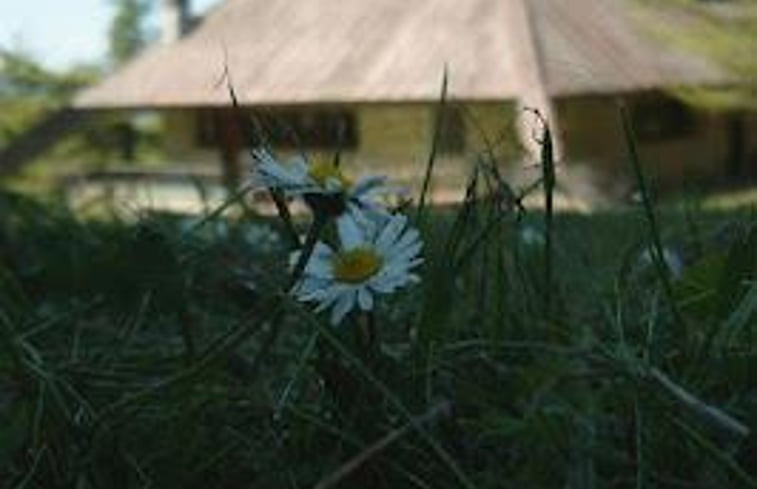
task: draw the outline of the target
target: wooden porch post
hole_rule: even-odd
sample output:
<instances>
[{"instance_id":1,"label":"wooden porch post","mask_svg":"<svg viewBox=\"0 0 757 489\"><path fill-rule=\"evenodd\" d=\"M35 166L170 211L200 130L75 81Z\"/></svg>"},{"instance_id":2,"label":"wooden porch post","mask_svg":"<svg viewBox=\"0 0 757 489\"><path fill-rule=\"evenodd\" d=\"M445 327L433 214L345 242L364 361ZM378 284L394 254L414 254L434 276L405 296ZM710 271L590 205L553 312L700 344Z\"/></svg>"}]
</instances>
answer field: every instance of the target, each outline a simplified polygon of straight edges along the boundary
<instances>
[{"instance_id":1,"label":"wooden porch post","mask_svg":"<svg viewBox=\"0 0 757 489\"><path fill-rule=\"evenodd\" d=\"M746 160L746 127L744 115L740 110L733 109L726 116L726 126L728 146L727 145L726 165L728 172L728 178L734 180L747 175Z\"/></svg>"},{"instance_id":2,"label":"wooden porch post","mask_svg":"<svg viewBox=\"0 0 757 489\"><path fill-rule=\"evenodd\" d=\"M507 0L509 29L515 41L515 65L518 70L514 75L518 91L517 108L519 113L517 119L519 136L526 152L526 156L531 162L539 161L542 146L533 136L540 137L540 126L534 124L534 119L525 115L523 109L535 109L542 115L549 125L553 140L553 152L556 162L563 159L563 143L554 101L547 88L540 46L536 31L536 27L528 0Z\"/></svg>"},{"instance_id":3,"label":"wooden porch post","mask_svg":"<svg viewBox=\"0 0 757 489\"><path fill-rule=\"evenodd\" d=\"M227 190L230 194L237 191L241 183L244 174L244 170L240 156L243 146L242 130L239 126L238 118L233 109L229 108L224 108L216 111L215 116L217 138L220 152L222 169L222 181Z\"/></svg>"}]
</instances>

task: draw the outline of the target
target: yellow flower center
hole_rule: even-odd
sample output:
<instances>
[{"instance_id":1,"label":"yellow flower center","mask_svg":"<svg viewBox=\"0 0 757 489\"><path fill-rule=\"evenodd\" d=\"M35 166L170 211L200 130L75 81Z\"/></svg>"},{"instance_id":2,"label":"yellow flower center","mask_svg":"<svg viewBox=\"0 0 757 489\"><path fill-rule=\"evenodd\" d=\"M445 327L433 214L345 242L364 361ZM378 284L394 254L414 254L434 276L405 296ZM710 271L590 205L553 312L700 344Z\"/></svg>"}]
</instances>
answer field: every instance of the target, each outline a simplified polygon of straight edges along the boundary
<instances>
[{"instance_id":1,"label":"yellow flower center","mask_svg":"<svg viewBox=\"0 0 757 489\"><path fill-rule=\"evenodd\" d=\"M310 163L308 174L314 180L322 187L326 187L328 181L336 181L340 185L342 189L346 189L350 187L352 183L342 172L339 167L335 165L333 161L324 159L320 159Z\"/></svg>"},{"instance_id":2,"label":"yellow flower center","mask_svg":"<svg viewBox=\"0 0 757 489\"><path fill-rule=\"evenodd\" d=\"M350 283L358 283L363 282L373 276L380 270L383 263L382 257L373 249L369 247L360 247L340 253L335 257L332 265L334 277L340 281Z\"/></svg>"}]
</instances>

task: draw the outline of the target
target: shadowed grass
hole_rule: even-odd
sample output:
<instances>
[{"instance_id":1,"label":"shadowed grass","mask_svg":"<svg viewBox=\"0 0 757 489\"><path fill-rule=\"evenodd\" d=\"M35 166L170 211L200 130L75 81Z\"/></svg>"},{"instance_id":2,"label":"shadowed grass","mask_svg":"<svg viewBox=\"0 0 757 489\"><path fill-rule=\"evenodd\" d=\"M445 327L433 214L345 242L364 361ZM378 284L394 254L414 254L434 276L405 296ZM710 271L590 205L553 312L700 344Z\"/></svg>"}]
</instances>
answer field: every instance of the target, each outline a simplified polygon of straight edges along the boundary
<instances>
[{"instance_id":1,"label":"shadowed grass","mask_svg":"<svg viewBox=\"0 0 757 489\"><path fill-rule=\"evenodd\" d=\"M461 206L425 209L423 283L382 301L374 312L379 347L366 351L361 319L354 316L338 329L286 296L289 243L273 222L261 219L227 220L212 212L199 225L180 216L152 215L135 222L81 220L62 209L3 194L0 198L0 413L0 480L14 488L251 487L506 487L753 487L757 401L753 387L755 306L754 216L747 212L715 213L671 207L655 209L656 231L651 232L647 216L627 209L589 216L519 210L518 201L539 183L515 190L502 180L492 156L482 155L473 166ZM652 238L683 255L686 266L665 291L657 265L641 258ZM667 296L674 298L687 322L692 355L683 355ZM273 247L257 237L261 228L274 230ZM275 321L280 325L274 342L265 341ZM545 314L545 286L550 289L549 314Z\"/></svg>"}]
</instances>

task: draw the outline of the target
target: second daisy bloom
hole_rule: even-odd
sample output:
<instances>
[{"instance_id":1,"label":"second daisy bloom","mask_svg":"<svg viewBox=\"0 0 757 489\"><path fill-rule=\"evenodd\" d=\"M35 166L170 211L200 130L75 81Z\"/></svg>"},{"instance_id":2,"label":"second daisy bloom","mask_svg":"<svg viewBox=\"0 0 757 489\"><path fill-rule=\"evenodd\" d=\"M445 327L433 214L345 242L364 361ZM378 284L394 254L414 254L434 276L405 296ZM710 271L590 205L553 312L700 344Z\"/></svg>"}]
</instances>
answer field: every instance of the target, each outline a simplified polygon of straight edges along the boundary
<instances>
[{"instance_id":1,"label":"second daisy bloom","mask_svg":"<svg viewBox=\"0 0 757 489\"><path fill-rule=\"evenodd\" d=\"M391 293L401 287L419 280L412 270L422 262L420 255L422 244L418 230L409 227L407 218L401 215L389 216L381 226L369 230L359 225L348 215L337 220L340 247L336 250L321 242L317 243L301 279L295 287L294 294L299 300L318 303L316 310L321 311L331 308L331 324L339 324L350 311L356 308L365 311L373 309L376 295ZM299 256L296 252L291 258L295 263Z\"/></svg>"},{"instance_id":2,"label":"second daisy bloom","mask_svg":"<svg viewBox=\"0 0 757 489\"><path fill-rule=\"evenodd\" d=\"M256 149L253 153L256 163L252 178L255 186L279 190L289 197L302 197L314 211L336 216L348 213L357 221L366 216L372 221L383 220L389 215L379 201L380 195L392 192L384 177L365 177L354 181L345 175L335 161L320 159L310 162L302 156L294 157L290 162L282 162L277 159L266 149Z\"/></svg>"}]
</instances>

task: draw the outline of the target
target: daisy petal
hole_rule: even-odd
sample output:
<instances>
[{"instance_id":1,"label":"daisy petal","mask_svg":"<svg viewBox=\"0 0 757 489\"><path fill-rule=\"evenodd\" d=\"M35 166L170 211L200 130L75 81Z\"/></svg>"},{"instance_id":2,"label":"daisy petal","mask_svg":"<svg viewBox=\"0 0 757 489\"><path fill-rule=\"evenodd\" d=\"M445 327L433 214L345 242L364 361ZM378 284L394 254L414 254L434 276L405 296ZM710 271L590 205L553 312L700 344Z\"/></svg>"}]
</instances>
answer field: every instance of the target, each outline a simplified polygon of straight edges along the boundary
<instances>
[{"instance_id":1,"label":"daisy petal","mask_svg":"<svg viewBox=\"0 0 757 489\"><path fill-rule=\"evenodd\" d=\"M332 325L336 326L342 321L345 316L354 306L356 292L351 288L342 293L337 300L332 310L331 319Z\"/></svg>"},{"instance_id":2,"label":"daisy petal","mask_svg":"<svg viewBox=\"0 0 757 489\"><path fill-rule=\"evenodd\" d=\"M317 312L323 311L329 308L333 303L339 299L344 290L343 285L331 283L331 285L324 289L319 293L312 294L314 300L320 301L315 310Z\"/></svg>"},{"instance_id":3,"label":"daisy petal","mask_svg":"<svg viewBox=\"0 0 757 489\"><path fill-rule=\"evenodd\" d=\"M391 217L386 225L381 232L375 244L379 250L388 250L390 246L394 243L401 233L407 222L407 218L402 215L397 215Z\"/></svg>"},{"instance_id":4,"label":"daisy petal","mask_svg":"<svg viewBox=\"0 0 757 489\"><path fill-rule=\"evenodd\" d=\"M373 307L373 297L367 287L362 287L358 289L358 297L357 295L359 305L361 310L366 311L370 311Z\"/></svg>"},{"instance_id":5,"label":"daisy petal","mask_svg":"<svg viewBox=\"0 0 757 489\"><path fill-rule=\"evenodd\" d=\"M371 176L362 178L356 183L352 191L352 195L356 198L360 198L366 194L385 186L387 178L383 176Z\"/></svg>"},{"instance_id":6,"label":"daisy petal","mask_svg":"<svg viewBox=\"0 0 757 489\"><path fill-rule=\"evenodd\" d=\"M365 243L365 239L363 233L358 224L349 213L341 215L337 220L337 229L342 247L347 250L355 248Z\"/></svg>"},{"instance_id":7,"label":"daisy petal","mask_svg":"<svg viewBox=\"0 0 757 489\"><path fill-rule=\"evenodd\" d=\"M406 247L410 246L416 243L421 243L420 238L420 233L415 229L407 229L400 238L395 245L397 249L402 249Z\"/></svg>"}]
</instances>

